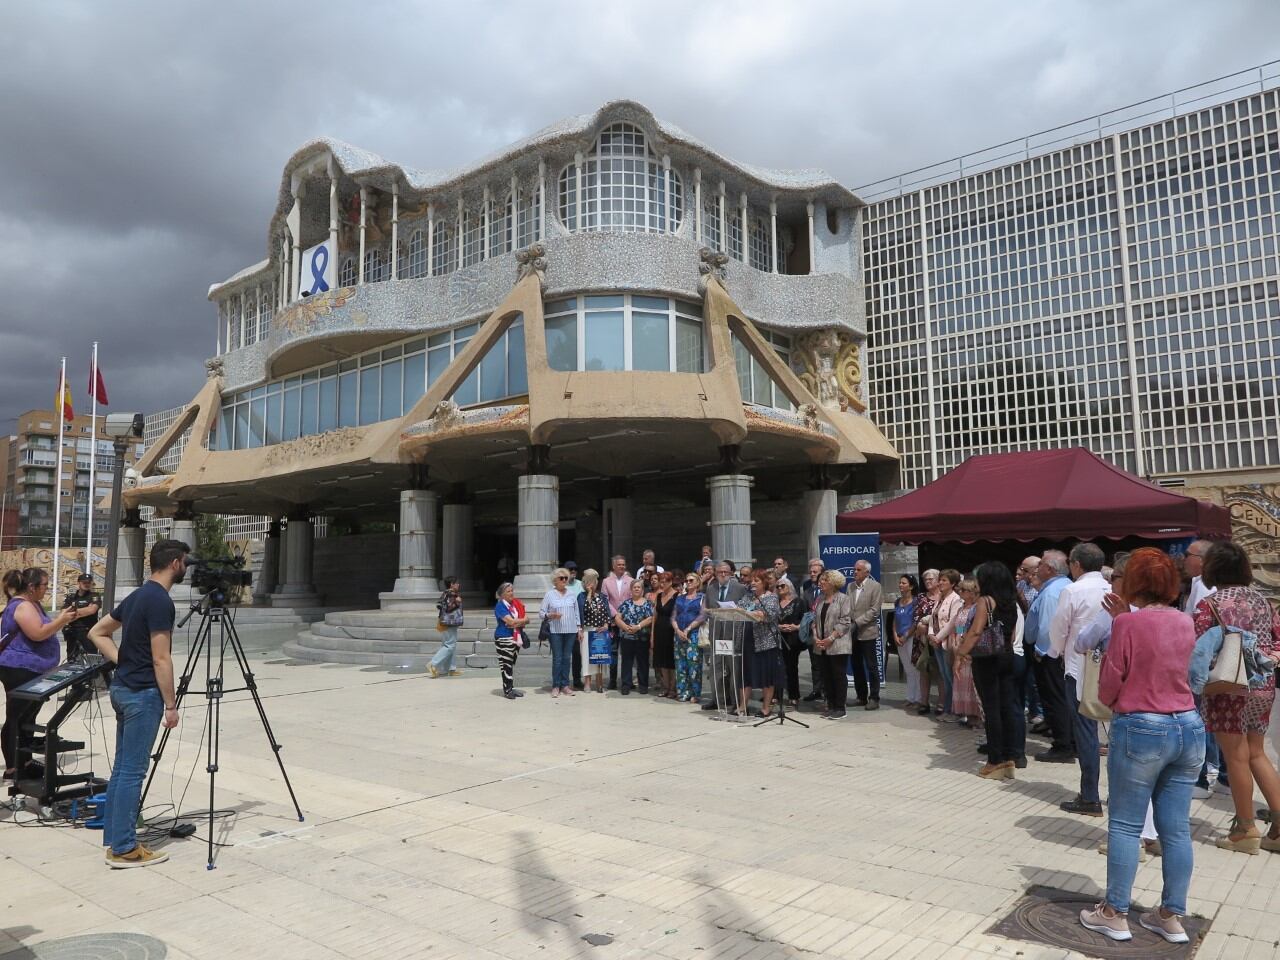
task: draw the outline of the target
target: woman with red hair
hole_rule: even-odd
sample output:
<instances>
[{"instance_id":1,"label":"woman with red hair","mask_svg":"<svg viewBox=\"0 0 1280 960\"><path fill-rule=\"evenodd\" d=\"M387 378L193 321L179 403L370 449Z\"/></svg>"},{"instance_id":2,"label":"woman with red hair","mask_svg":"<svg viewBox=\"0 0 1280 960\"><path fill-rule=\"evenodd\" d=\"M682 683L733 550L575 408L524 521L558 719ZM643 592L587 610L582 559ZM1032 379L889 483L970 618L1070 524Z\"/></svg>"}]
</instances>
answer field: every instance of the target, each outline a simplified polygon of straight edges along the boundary
<instances>
[{"instance_id":1,"label":"woman with red hair","mask_svg":"<svg viewBox=\"0 0 1280 960\"><path fill-rule=\"evenodd\" d=\"M1167 553L1144 547L1130 555L1122 587L1124 597L1108 596L1106 608L1116 614L1110 644L1101 666L1098 697L1114 711L1107 759L1110 796L1106 900L1080 914L1081 925L1119 942L1131 939L1127 916L1139 855L1140 838L1148 803L1153 806L1155 823L1163 848L1163 887L1159 909L1141 915L1139 924L1174 944L1189 940L1178 918L1184 915L1193 862L1189 823L1191 793L1204 758L1205 729L1190 689L1188 669L1196 638L1190 617L1174 607L1181 585L1177 568ZM1128 604L1139 609L1128 613Z\"/></svg>"}]
</instances>

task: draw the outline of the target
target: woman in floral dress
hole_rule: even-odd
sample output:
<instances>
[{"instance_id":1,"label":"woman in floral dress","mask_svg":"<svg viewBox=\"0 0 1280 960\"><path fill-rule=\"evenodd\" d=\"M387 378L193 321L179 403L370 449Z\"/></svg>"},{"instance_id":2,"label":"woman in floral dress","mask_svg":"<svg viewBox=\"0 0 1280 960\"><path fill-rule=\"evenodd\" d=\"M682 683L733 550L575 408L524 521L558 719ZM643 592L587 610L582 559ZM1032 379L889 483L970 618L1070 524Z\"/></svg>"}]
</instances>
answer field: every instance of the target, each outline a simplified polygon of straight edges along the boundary
<instances>
[{"instance_id":1,"label":"woman in floral dress","mask_svg":"<svg viewBox=\"0 0 1280 960\"><path fill-rule=\"evenodd\" d=\"M698 627L689 628L700 617L704 597L701 591L701 580L698 574L691 573L685 576L683 583L684 593L676 598L672 619L675 637L676 689L678 702L687 702L701 699L702 673L702 661Z\"/></svg>"},{"instance_id":2,"label":"woman in floral dress","mask_svg":"<svg viewBox=\"0 0 1280 960\"><path fill-rule=\"evenodd\" d=\"M1215 841L1219 848L1254 854L1261 848L1280 853L1280 775L1265 753L1264 744L1275 695L1275 673L1269 675L1264 686L1241 695L1215 693L1201 699L1206 729L1217 738L1228 772L1235 814L1228 836ZM1218 617L1227 628L1233 627L1254 634L1259 651L1275 659L1280 642L1280 617L1252 584L1252 568L1246 552L1239 546L1226 540L1213 543L1204 555L1202 578L1205 585L1218 589L1216 593L1200 601L1194 612L1194 626L1197 637L1217 625ZM1255 779L1270 808L1271 827L1266 837L1261 835L1254 821L1253 798Z\"/></svg>"},{"instance_id":3,"label":"woman in floral dress","mask_svg":"<svg viewBox=\"0 0 1280 960\"><path fill-rule=\"evenodd\" d=\"M604 693L606 685L605 674L611 660L608 630L610 619L607 599L599 590L599 573L592 568L584 572L582 580L583 590L578 597L580 620L582 626L581 659L585 691L590 692L593 688L600 693ZM595 638L597 649L606 651L593 659L591 653L592 639Z\"/></svg>"},{"instance_id":4,"label":"woman in floral dress","mask_svg":"<svg viewBox=\"0 0 1280 960\"><path fill-rule=\"evenodd\" d=\"M961 659L953 657L953 714L960 718L960 725L970 727L981 714L981 706L973 680L971 662L967 659ZM972 623L976 612L976 604L979 594L978 586L975 580L963 580L957 588L964 604L955 621L954 637L948 639L948 649L954 654L963 644L966 632Z\"/></svg>"},{"instance_id":5,"label":"woman in floral dress","mask_svg":"<svg viewBox=\"0 0 1280 960\"><path fill-rule=\"evenodd\" d=\"M623 695L629 695L632 688L634 666L640 692L648 694L649 676L650 631L654 618L654 607L645 594L644 582L637 579L632 581L631 597L621 602L615 622L619 629L621 668L618 681L619 692Z\"/></svg>"}]
</instances>

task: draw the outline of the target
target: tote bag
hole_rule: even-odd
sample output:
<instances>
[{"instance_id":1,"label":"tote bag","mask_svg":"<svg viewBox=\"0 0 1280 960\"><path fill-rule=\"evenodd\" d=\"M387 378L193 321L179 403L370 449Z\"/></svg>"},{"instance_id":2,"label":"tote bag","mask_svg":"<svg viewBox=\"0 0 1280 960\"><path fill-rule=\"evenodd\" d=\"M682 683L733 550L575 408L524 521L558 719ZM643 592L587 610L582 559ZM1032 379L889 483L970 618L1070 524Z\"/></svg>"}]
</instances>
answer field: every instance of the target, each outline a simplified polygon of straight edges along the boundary
<instances>
[{"instance_id":1,"label":"tote bag","mask_svg":"<svg viewBox=\"0 0 1280 960\"><path fill-rule=\"evenodd\" d=\"M1238 630L1230 630L1222 621L1216 603L1210 601L1209 606L1215 620L1222 631L1223 641L1218 653L1212 665L1203 691L1205 695L1246 695L1249 691L1248 681L1249 677L1244 652L1241 634Z\"/></svg>"},{"instance_id":2,"label":"tote bag","mask_svg":"<svg viewBox=\"0 0 1280 960\"><path fill-rule=\"evenodd\" d=\"M1081 696L1078 711L1083 716L1098 721L1110 721L1113 716L1112 710L1099 699L1099 681L1103 652L1096 648L1085 655L1084 660Z\"/></svg>"}]
</instances>

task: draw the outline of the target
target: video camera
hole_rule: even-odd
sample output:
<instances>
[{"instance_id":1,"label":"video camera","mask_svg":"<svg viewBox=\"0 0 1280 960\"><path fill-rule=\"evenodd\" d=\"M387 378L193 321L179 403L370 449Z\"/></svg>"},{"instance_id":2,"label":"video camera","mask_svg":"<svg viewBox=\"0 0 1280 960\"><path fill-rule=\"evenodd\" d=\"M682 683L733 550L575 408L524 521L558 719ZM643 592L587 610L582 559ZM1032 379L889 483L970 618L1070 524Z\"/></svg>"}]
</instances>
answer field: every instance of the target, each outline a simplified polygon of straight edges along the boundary
<instances>
[{"instance_id":1,"label":"video camera","mask_svg":"<svg viewBox=\"0 0 1280 960\"><path fill-rule=\"evenodd\" d=\"M250 572L243 569L245 561L243 556L207 557L190 554L185 558L191 586L201 594L211 596L214 602L220 604L225 603L227 596L242 587L251 586L252 576Z\"/></svg>"}]
</instances>

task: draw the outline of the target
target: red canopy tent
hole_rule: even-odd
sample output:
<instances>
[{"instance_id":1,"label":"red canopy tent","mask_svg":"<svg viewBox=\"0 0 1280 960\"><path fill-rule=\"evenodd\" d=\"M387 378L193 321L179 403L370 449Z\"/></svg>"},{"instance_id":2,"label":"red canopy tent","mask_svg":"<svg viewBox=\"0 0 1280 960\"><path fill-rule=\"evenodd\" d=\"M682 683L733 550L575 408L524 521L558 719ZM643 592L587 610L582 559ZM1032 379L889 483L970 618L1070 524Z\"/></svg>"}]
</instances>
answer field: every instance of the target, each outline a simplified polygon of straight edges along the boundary
<instances>
[{"instance_id":1,"label":"red canopy tent","mask_svg":"<svg viewBox=\"0 0 1280 960\"><path fill-rule=\"evenodd\" d=\"M1117 468L1081 447L971 457L950 473L913 492L873 507L837 516L838 532L877 532L883 541L898 543L1055 540L1135 537L1158 540L1192 537L1229 538L1230 520L1225 508L1163 489Z\"/></svg>"}]
</instances>

